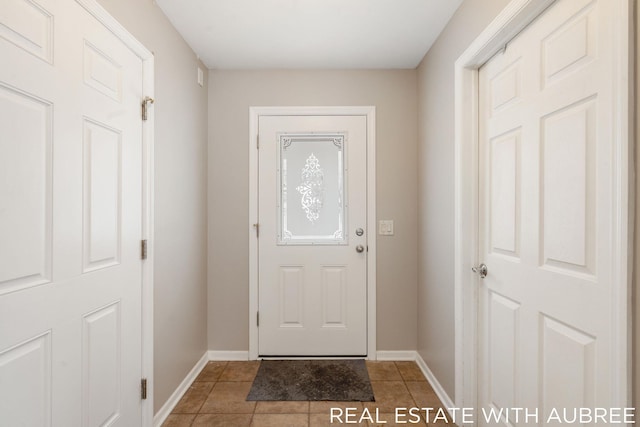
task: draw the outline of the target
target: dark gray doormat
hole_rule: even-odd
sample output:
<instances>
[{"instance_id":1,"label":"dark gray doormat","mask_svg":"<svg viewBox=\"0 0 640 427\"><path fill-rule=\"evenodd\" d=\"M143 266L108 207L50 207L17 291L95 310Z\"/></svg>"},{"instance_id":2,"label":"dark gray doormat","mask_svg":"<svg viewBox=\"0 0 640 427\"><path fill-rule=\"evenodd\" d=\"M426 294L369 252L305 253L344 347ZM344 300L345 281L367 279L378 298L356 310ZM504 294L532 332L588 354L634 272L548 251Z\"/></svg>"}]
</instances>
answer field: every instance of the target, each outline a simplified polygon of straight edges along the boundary
<instances>
[{"instance_id":1,"label":"dark gray doormat","mask_svg":"<svg viewBox=\"0 0 640 427\"><path fill-rule=\"evenodd\" d=\"M367 369L364 360L303 360L283 361L263 360L247 397L246 401L361 401L365 402L374 401L374 397Z\"/></svg>"}]
</instances>

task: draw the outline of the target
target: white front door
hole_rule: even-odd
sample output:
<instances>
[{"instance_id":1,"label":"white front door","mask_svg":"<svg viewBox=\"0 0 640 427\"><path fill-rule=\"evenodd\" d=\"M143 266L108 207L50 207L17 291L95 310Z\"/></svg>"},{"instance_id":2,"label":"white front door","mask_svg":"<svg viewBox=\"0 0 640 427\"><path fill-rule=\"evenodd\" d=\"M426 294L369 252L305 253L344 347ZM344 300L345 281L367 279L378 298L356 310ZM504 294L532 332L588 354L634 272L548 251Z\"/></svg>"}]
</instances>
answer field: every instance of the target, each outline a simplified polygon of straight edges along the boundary
<instances>
[{"instance_id":1,"label":"white front door","mask_svg":"<svg viewBox=\"0 0 640 427\"><path fill-rule=\"evenodd\" d=\"M259 142L259 236L258 241L259 269L259 356L367 356L367 243L369 232L367 225L367 116L349 116L260 116L258 124Z\"/></svg>"},{"instance_id":2,"label":"white front door","mask_svg":"<svg viewBox=\"0 0 640 427\"><path fill-rule=\"evenodd\" d=\"M139 112L142 95L142 60L74 0L6 0L0 8L0 230L0 425L33 427L114 426L141 426L140 380L141 376L141 208L142 126Z\"/></svg>"},{"instance_id":3,"label":"white front door","mask_svg":"<svg viewBox=\"0 0 640 427\"><path fill-rule=\"evenodd\" d=\"M610 408L614 386L614 279L615 254L613 249L614 197L615 109L613 93L615 40L613 2L589 0L559 0L479 70L480 98L480 261L488 267L488 275L479 281L479 371L478 384L479 408L503 410L501 422L489 421L479 413L480 425L491 424L535 422L507 409L527 407L532 415L538 411L539 424L557 424L553 411L568 408L570 418L574 408Z\"/></svg>"}]
</instances>

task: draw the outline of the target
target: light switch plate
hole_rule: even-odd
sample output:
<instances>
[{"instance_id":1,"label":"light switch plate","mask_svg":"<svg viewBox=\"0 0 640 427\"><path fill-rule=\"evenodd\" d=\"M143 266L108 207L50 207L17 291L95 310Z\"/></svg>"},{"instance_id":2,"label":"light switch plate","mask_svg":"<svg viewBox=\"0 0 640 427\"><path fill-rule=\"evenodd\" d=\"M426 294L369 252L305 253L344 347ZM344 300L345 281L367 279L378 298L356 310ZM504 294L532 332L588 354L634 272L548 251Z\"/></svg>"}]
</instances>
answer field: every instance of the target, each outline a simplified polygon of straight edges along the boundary
<instances>
[{"instance_id":1,"label":"light switch plate","mask_svg":"<svg viewBox=\"0 0 640 427\"><path fill-rule=\"evenodd\" d=\"M389 236L394 235L394 221L392 220L380 220L379 223L378 234L381 235L385 235Z\"/></svg>"}]
</instances>

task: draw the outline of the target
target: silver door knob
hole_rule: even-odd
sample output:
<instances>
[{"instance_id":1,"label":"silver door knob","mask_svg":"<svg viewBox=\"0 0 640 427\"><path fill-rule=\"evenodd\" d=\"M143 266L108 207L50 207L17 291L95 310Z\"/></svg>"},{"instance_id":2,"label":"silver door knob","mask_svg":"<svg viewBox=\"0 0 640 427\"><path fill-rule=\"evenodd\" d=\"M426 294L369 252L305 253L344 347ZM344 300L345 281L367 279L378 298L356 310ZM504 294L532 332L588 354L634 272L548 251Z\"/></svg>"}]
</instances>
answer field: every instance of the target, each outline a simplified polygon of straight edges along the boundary
<instances>
[{"instance_id":1,"label":"silver door knob","mask_svg":"<svg viewBox=\"0 0 640 427\"><path fill-rule=\"evenodd\" d=\"M472 271L475 273L479 274L479 277L482 279L486 277L488 273L488 269L486 265L483 263L478 266L472 267Z\"/></svg>"},{"instance_id":2,"label":"silver door knob","mask_svg":"<svg viewBox=\"0 0 640 427\"><path fill-rule=\"evenodd\" d=\"M364 246L362 245L357 245L356 248L356 252L361 253L364 251Z\"/></svg>"}]
</instances>

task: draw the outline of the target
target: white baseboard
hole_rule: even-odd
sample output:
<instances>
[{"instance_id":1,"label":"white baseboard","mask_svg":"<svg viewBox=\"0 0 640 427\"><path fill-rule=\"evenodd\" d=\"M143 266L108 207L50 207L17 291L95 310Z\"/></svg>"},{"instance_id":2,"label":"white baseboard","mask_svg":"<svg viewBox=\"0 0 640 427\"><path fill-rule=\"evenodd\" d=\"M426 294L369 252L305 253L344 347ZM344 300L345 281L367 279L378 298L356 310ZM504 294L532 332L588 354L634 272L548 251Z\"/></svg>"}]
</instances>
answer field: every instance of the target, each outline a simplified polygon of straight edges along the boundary
<instances>
[{"instance_id":1,"label":"white baseboard","mask_svg":"<svg viewBox=\"0 0 640 427\"><path fill-rule=\"evenodd\" d=\"M209 355L206 351L202 357L195 365L180 384L169 398L154 416L153 423L154 427L160 427L177 404L209 360Z\"/></svg>"},{"instance_id":2,"label":"white baseboard","mask_svg":"<svg viewBox=\"0 0 640 427\"><path fill-rule=\"evenodd\" d=\"M377 351L376 356L378 361L415 361L417 356L417 351Z\"/></svg>"},{"instance_id":3,"label":"white baseboard","mask_svg":"<svg viewBox=\"0 0 640 427\"><path fill-rule=\"evenodd\" d=\"M415 360L417 364L420 368L425 377L444 406L448 411L453 418L453 415L449 409L455 408L453 401L446 392L442 386L438 381L426 363L420 355L417 351Z\"/></svg>"},{"instance_id":4,"label":"white baseboard","mask_svg":"<svg viewBox=\"0 0 640 427\"><path fill-rule=\"evenodd\" d=\"M209 361L245 361L249 360L249 351L219 351L212 350L208 351Z\"/></svg>"}]
</instances>

